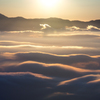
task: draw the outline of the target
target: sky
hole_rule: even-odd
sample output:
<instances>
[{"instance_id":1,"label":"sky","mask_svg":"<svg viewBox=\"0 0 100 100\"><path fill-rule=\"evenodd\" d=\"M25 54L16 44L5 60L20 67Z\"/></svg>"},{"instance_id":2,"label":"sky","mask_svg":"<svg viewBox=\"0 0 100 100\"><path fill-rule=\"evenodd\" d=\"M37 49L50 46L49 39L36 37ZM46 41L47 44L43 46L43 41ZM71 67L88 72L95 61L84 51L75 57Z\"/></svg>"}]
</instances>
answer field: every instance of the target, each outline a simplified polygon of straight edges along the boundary
<instances>
[{"instance_id":1,"label":"sky","mask_svg":"<svg viewBox=\"0 0 100 100\"><path fill-rule=\"evenodd\" d=\"M13 17L20 16L27 18L43 18L56 17L65 19L74 20L78 20L87 21L91 20L100 19L100 15L99 11L100 5L100 0L0 0L0 13L1 13L9 17Z\"/></svg>"}]
</instances>

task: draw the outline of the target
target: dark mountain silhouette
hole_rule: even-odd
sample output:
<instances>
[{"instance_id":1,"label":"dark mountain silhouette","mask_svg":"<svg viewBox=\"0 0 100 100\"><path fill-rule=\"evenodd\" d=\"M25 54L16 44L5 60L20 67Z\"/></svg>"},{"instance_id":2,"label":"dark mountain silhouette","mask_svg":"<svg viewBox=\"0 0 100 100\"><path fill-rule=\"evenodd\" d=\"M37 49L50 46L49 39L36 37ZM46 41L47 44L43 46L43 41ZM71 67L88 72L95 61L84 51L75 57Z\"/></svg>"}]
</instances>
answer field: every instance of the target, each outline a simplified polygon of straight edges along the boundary
<instances>
[{"instance_id":1,"label":"dark mountain silhouette","mask_svg":"<svg viewBox=\"0 0 100 100\"><path fill-rule=\"evenodd\" d=\"M39 31L41 28L40 24L49 24L52 28L59 29L63 28L67 26L69 27L74 26L76 26L81 28L85 28L89 25L92 25L100 28L100 20L96 20L87 22L81 21L75 21L65 20L58 18L52 18L42 19L44 18L40 19L26 19L22 17L17 17L9 18L4 15L0 14L0 31L17 31L28 30L32 30L36 31L37 30Z\"/></svg>"},{"instance_id":2,"label":"dark mountain silhouette","mask_svg":"<svg viewBox=\"0 0 100 100\"><path fill-rule=\"evenodd\" d=\"M4 19L9 18L4 15L0 13L0 19Z\"/></svg>"}]
</instances>

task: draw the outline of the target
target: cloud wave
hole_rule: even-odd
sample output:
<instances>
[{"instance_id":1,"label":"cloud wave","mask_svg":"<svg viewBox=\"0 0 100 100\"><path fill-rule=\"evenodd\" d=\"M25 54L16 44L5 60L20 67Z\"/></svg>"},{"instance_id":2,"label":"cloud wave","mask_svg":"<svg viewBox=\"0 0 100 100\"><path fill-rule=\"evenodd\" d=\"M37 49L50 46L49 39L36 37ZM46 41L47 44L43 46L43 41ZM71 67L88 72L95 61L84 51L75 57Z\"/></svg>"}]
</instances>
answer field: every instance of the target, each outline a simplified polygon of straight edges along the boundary
<instances>
[{"instance_id":1,"label":"cloud wave","mask_svg":"<svg viewBox=\"0 0 100 100\"><path fill-rule=\"evenodd\" d=\"M59 84L59 81L55 79L50 79L38 77L40 76L42 75L38 74L40 75L36 74L27 72L20 73L16 72L17 73L12 72L14 73L0 73L0 90L1 88L0 95L1 93L0 98L2 100L8 100L6 99L13 100L23 100L21 99L27 100L27 99L31 100L35 99L33 100L62 100L60 99L67 100L74 100L72 99L79 100L94 100L96 97L96 100L98 100L100 99L99 92L100 94L99 88L100 90L100 81L92 82L93 81L99 79L100 79L100 75L88 75L76 78L62 82L65 83L58 86L56 85Z\"/></svg>"}]
</instances>

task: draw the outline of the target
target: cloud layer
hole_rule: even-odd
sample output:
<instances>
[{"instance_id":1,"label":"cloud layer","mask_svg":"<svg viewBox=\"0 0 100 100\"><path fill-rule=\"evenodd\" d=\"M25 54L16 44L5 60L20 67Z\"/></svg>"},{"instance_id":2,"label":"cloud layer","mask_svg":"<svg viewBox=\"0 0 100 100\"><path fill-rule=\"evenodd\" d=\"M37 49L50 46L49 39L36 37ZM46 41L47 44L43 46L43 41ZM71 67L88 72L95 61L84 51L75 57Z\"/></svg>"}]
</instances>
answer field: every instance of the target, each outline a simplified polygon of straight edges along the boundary
<instances>
[{"instance_id":1,"label":"cloud layer","mask_svg":"<svg viewBox=\"0 0 100 100\"><path fill-rule=\"evenodd\" d=\"M0 87L1 91L0 94L0 99L3 100L9 99L12 100L20 100L24 99L25 100L29 99L32 100L32 99L37 100L56 100L54 99L60 100L62 98L64 100L68 99L69 100L73 99L78 100L94 100L96 98L99 100L100 98L99 93L100 93L99 89L100 79L100 75L88 75L76 78L62 82L56 81L58 80L44 78L38 77L42 75L35 74L29 73L22 72L24 73L20 73L16 72L18 73L0 73Z\"/></svg>"},{"instance_id":2,"label":"cloud layer","mask_svg":"<svg viewBox=\"0 0 100 100\"><path fill-rule=\"evenodd\" d=\"M57 65L62 65L60 64L64 65L73 66L76 68L88 69L93 70L99 70L100 68L100 57L99 55L97 56L81 55L58 55L46 53L40 52L42 53L36 52L31 52L27 53L29 52L25 53L24 52L22 53L4 53L0 55L0 60L1 66L12 65L10 64L15 65L16 63L20 63L30 61L34 63L35 62L43 62L39 64L41 64L45 63L50 64L50 66L54 64ZM48 64L47 66L49 66Z\"/></svg>"},{"instance_id":3,"label":"cloud layer","mask_svg":"<svg viewBox=\"0 0 100 100\"><path fill-rule=\"evenodd\" d=\"M44 27L39 31L12 31L0 32L0 90L1 88L0 95L0 100L74 100L94 100L96 97L96 100L100 100L100 66L100 33L99 31L100 29L94 26L89 26L85 29L79 29L81 28L75 26L71 27L67 27L60 29L55 29L50 26L46 24L43 24L40 26Z\"/></svg>"}]
</instances>

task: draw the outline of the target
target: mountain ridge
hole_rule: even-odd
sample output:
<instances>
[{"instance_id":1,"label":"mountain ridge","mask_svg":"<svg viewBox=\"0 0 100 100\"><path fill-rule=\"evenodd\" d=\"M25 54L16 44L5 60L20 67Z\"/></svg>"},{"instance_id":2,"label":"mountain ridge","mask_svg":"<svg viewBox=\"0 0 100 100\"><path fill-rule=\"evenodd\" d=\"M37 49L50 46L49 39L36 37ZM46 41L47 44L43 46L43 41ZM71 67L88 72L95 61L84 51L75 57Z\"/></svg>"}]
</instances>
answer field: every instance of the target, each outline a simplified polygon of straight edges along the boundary
<instances>
[{"instance_id":1,"label":"mountain ridge","mask_svg":"<svg viewBox=\"0 0 100 100\"><path fill-rule=\"evenodd\" d=\"M27 19L23 17L17 16L19 17L8 17L0 13L0 31L16 31L31 30L37 31L41 30L41 28L40 24L47 24L51 26L53 28L58 29L65 28L67 26L69 27L74 26L82 28L86 28L88 25L92 25L97 27L100 28L100 20L96 19L98 20L93 20L85 22L83 21L76 20L72 21L59 18L49 17L51 18L39 18L31 19Z\"/></svg>"},{"instance_id":2,"label":"mountain ridge","mask_svg":"<svg viewBox=\"0 0 100 100\"><path fill-rule=\"evenodd\" d=\"M0 13L0 19L8 18L8 17Z\"/></svg>"}]
</instances>

